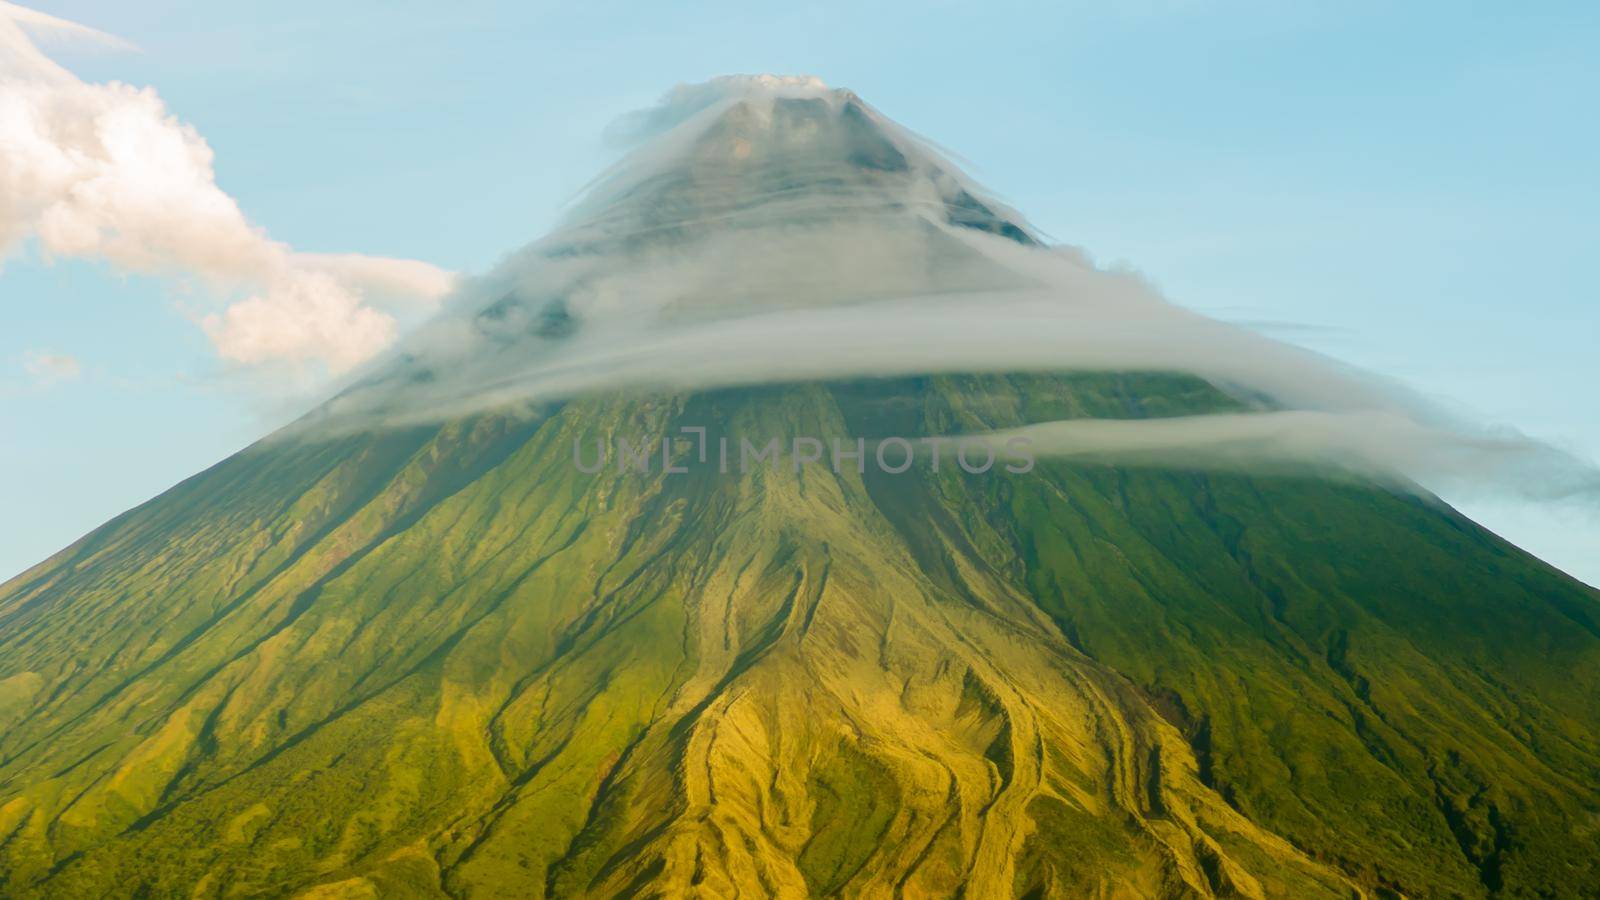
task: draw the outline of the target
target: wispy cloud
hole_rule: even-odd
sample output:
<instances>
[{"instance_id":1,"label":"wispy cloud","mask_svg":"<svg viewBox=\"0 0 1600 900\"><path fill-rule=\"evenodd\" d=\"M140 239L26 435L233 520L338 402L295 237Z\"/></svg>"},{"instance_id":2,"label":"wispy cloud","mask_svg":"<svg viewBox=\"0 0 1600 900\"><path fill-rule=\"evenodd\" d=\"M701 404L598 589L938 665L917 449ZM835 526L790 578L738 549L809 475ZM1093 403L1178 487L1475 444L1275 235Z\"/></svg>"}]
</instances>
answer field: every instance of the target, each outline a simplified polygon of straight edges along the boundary
<instances>
[{"instance_id":1,"label":"wispy cloud","mask_svg":"<svg viewBox=\"0 0 1600 900\"><path fill-rule=\"evenodd\" d=\"M0 1L0 256L31 239L45 256L101 259L123 270L173 278L215 300L218 307L193 314L222 357L235 363L344 371L376 354L397 337L397 312L433 304L452 287L453 275L426 263L369 256L305 254L267 236L215 182L212 149L194 128L175 118L154 90L120 83L86 84L46 57L30 37L28 29L70 38L118 44L115 37Z\"/></svg>"},{"instance_id":2,"label":"wispy cloud","mask_svg":"<svg viewBox=\"0 0 1600 900\"><path fill-rule=\"evenodd\" d=\"M562 227L464 288L457 302L311 420L311 429L383 427L610 390L693 390L767 383L935 373L1079 371L1189 373L1234 392L1262 412L1128 422L1035 423L1027 433L1049 455L1162 466L1355 472L1400 483L1467 485L1525 496L1599 496L1600 474L1592 464L1528 438L1464 421L1392 380L1174 305L1133 271L1100 269L1078 250L1039 245L1019 218L990 200L934 150L853 99L808 80L733 79L671 93L659 110L628 117L619 131L642 144L596 183Z\"/></svg>"},{"instance_id":3,"label":"wispy cloud","mask_svg":"<svg viewBox=\"0 0 1600 900\"><path fill-rule=\"evenodd\" d=\"M1336 472L1393 483L1397 476L1426 478L1429 487L1471 494L1489 486L1532 500L1600 499L1600 470L1568 453L1509 429L1422 422L1395 410L1337 411L1291 410L1127 420L1082 419L1046 422L984 435L997 446L1021 437L1037 456L1173 469L1248 472Z\"/></svg>"},{"instance_id":4,"label":"wispy cloud","mask_svg":"<svg viewBox=\"0 0 1600 900\"><path fill-rule=\"evenodd\" d=\"M22 369L33 383L44 386L77 379L82 373L82 366L75 357L65 354L40 350L25 351L22 357Z\"/></svg>"}]
</instances>

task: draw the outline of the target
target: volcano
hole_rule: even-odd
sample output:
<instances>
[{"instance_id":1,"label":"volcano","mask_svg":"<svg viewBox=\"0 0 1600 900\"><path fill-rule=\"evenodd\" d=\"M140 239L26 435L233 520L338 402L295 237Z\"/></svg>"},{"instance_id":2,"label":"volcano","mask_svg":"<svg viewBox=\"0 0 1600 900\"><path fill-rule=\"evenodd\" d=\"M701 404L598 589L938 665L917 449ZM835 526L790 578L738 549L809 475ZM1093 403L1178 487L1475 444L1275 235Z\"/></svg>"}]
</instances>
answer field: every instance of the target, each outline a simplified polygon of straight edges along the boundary
<instances>
[{"instance_id":1,"label":"volcano","mask_svg":"<svg viewBox=\"0 0 1600 900\"><path fill-rule=\"evenodd\" d=\"M23 897L1111 897L1594 896L1600 889L1600 595L1483 529L1405 479L1356 468L1187 464L1184 459L1011 453L988 438L1039 423L1267 416L1295 407L1311 387L1250 378L1260 361L1292 352L1217 331L1048 242L934 150L849 93L806 79L756 77L681 89L617 129L635 149L596 182L559 228L470 285L445 311L304 419L103 526L0 588L0 895ZM1121 317L1078 316L1063 330L1025 312L1062 283ZM1163 350L1180 329L1236 348L1207 359Z\"/></svg>"}]
</instances>

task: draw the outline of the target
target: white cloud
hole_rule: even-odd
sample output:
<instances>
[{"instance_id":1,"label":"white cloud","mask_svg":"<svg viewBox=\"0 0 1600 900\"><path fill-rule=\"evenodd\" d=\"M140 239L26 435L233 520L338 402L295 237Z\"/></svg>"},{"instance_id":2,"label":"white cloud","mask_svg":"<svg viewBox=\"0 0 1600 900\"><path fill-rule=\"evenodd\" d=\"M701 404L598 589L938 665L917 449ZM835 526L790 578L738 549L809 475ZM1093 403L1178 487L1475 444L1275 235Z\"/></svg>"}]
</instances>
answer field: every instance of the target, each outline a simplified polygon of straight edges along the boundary
<instances>
[{"instance_id":1,"label":"white cloud","mask_svg":"<svg viewBox=\"0 0 1600 900\"><path fill-rule=\"evenodd\" d=\"M1252 472L1267 470L1300 471L1344 471L1366 478L1392 480L1398 472L1426 481L1428 487L1476 493L1486 486L1500 487L1523 499L1550 500L1573 498L1600 499L1600 469L1559 449L1510 430L1422 422L1394 410L1317 411L1287 410L1130 420L1078 419L1040 423L985 435L999 447L1014 438L1025 438L1035 455L1166 468Z\"/></svg>"},{"instance_id":2,"label":"white cloud","mask_svg":"<svg viewBox=\"0 0 1600 900\"><path fill-rule=\"evenodd\" d=\"M223 358L243 364L286 363L343 371L382 350L397 334L396 313L431 306L452 287L453 275L427 263L354 255L305 254L267 236L215 182L212 150L200 134L173 116L152 88L82 82L40 53L22 26L90 37L99 33L6 3L0 3L0 255L31 238L46 256L100 259L126 271L171 277L193 284L226 308L196 316Z\"/></svg>"},{"instance_id":3,"label":"white cloud","mask_svg":"<svg viewBox=\"0 0 1600 900\"><path fill-rule=\"evenodd\" d=\"M360 296L331 274L315 271L295 271L268 285L265 291L234 303L221 312L205 316L201 325L224 358L244 364L324 362L332 372L344 371L376 354L395 338L397 321L390 315L363 304Z\"/></svg>"},{"instance_id":4,"label":"white cloud","mask_svg":"<svg viewBox=\"0 0 1600 900\"><path fill-rule=\"evenodd\" d=\"M24 353L22 359L22 369L36 384L47 385L76 379L82 374L82 368L78 360L70 355L38 350L31 350Z\"/></svg>"},{"instance_id":5,"label":"white cloud","mask_svg":"<svg viewBox=\"0 0 1600 900\"><path fill-rule=\"evenodd\" d=\"M464 288L458 302L409 338L390 364L340 395L307 427L345 429L416 422L609 390L700 390L744 385L933 373L1016 372L1180 372L1223 386L1259 412L1140 421L1039 422L1027 434L1044 454L1171 467L1329 470L1427 485L1486 488L1523 497L1600 499L1600 473L1592 463L1515 433L1473 424L1394 382L1251 331L1180 309L1134 272L1101 270L1079 251L1039 245L1021 219L993 202L933 148L842 93L809 81L744 78L671 93L660 110L629 117L623 130L643 143L599 180L556 231Z\"/></svg>"},{"instance_id":6,"label":"white cloud","mask_svg":"<svg viewBox=\"0 0 1600 900\"><path fill-rule=\"evenodd\" d=\"M71 75L40 52L21 26L26 26L40 33L118 49L132 49L132 45L114 36L65 20L0 0L0 78L24 77L32 79L73 80Z\"/></svg>"}]
</instances>

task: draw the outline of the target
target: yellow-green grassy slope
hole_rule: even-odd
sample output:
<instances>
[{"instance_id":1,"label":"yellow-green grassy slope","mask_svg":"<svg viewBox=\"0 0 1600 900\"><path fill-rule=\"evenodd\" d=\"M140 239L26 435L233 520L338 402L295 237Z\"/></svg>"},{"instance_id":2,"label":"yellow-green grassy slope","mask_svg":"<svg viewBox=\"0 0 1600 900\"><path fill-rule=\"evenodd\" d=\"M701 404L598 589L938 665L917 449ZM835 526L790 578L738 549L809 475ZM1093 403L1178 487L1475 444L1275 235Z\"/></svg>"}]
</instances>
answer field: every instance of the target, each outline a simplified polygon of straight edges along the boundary
<instances>
[{"instance_id":1,"label":"yellow-green grassy slope","mask_svg":"<svg viewBox=\"0 0 1600 900\"><path fill-rule=\"evenodd\" d=\"M1600 880L1600 610L1596 595L1430 500L1356 484L1045 463L1029 474L832 473L825 467L675 475L577 471L572 442L658 436L690 424L749 438L943 434L1071 415L1160 416L1232 404L1195 380L1158 376L942 379L573 401L534 419L493 417L321 442L268 442L193 478L0 588L0 896L912 897L1593 895Z\"/></svg>"}]
</instances>

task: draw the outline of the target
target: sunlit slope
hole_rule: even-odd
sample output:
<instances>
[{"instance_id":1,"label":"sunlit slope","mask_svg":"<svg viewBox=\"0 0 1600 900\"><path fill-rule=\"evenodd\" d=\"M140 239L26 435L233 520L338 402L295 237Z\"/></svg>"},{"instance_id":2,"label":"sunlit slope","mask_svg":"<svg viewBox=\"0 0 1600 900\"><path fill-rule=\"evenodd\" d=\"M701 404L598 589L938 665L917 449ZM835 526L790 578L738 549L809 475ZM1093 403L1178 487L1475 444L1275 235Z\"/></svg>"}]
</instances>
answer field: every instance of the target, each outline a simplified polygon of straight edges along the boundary
<instances>
[{"instance_id":1,"label":"sunlit slope","mask_svg":"<svg viewBox=\"0 0 1600 900\"><path fill-rule=\"evenodd\" d=\"M751 439L946 434L1070 416L1162 416L1234 405L1198 380L1160 376L938 379L573 401L530 420L492 417L315 443L269 442L193 478L0 589L0 893L9 896L233 895L392 896L1020 896L1147 895L1342 896L1390 889L1421 896L1592 892L1600 877L1600 606L1593 593L1431 501L1349 483L1042 463L1030 474L831 472L824 466L673 475L577 471L572 442L659 437L691 424Z\"/></svg>"}]
</instances>

